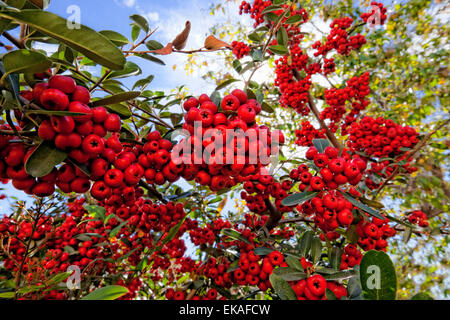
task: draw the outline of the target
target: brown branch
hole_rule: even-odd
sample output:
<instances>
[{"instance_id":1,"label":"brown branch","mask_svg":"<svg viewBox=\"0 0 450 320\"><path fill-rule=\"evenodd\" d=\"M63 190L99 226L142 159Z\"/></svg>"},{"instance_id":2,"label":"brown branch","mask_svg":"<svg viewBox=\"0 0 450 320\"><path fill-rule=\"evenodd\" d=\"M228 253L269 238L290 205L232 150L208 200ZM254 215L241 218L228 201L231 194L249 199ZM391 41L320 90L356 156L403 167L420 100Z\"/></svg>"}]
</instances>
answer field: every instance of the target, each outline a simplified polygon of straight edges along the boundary
<instances>
[{"instance_id":1,"label":"brown branch","mask_svg":"<svg viewBox=\"0 0 450 320\"><path fill-rule=\"evenodd\" d=\"M268 221L266 223L263 228L265 228L269 231L276 227L281 219L282 218L282 214L274 205L268 198L264 200L266 206L270 214L269 217Z\"/></svg>"},{"instance_id":2,"label":"brown branch","mask_svg":"<svg viewBox=\"0 0 450 320\"><path fill-rule=\"evenodd\" d=\"M310 223L314 222L313 220L303 217L298 217L296 218L288 219L284 219L280 221L279 220L279 224L285 224L289 223L304 222Z\"/></svg>"},{"instance_id":3,"label":"brown branch","mask_svg":"<svg viewBox=\"0 0 450 320\"><path fill-rule=\"evenodd\" d=\"M8 33L9 32L4 31L3 34L3 36L16 46L16 47L20 49L24 49L25 47L23 43L22 43L17 39Z\"/></svg>"},{"instance_id":4,"label":"brown branch","mask_svg":"<svg viewBox=\"0 0 450 320\"><path fill-rule=\"evenodd\" d=\"M146 189L149 193L150 194L156 197L157 199L166 204L167 202L167 201L160 192L157 191L155 187L148 185L147 183L142 180L139 181L139 186L140 186Z\"/></svg>"}]
</instances>

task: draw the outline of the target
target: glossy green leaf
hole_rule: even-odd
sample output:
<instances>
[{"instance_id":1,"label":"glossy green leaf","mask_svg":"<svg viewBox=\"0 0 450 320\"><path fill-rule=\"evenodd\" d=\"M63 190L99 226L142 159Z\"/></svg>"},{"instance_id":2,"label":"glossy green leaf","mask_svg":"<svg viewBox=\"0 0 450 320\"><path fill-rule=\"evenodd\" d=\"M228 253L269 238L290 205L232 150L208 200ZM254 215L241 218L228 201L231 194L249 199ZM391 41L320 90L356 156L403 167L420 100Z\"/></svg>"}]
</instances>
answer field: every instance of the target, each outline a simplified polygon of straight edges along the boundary
<instances>
[{"instance_id":1,"label":"glossy green leaf","mask_svg":"<svg viewBox=\"0 0 450 320\"><path fill-rule=\"evenodd\" d=\"M125 45L129 43L129 41L126 37L119 33L115 31L109 30L103 30L98 32L107 38L113 43L117 46L121 46Z\"/></svg>"},{"instance_id":2,"label":"glossy green leaf","mask_svg":"<svg viewBox=\"0 0 450 320\"><path fill-rule=\"evenodd\" d=\"M389 256L385 252L373 250L370 250L363 255L360 266L360 281L362 286L364 298L368 300L395 300L397 287L397 279L394 266Z\"/></svg>"},{"instance_id":3,"label":"glossy green leaf","mask_svg":"<svg viewBox=\"0 0 450 320\"><path fill-rule=\"evenodd\" d=\"M126 294L129 292L127 288L122 286L114 285L110 285L95 290L82 298L81 300L113 300L117 299Z\"/></svg>"},{"instance_id":4,"label":"glossy green leaf","mask_svg":"<svg viewBox=\"0 0 450 320\"><path fill-rule=\"evenodd\" d=\"M95 107L98 106L102 106L121 103L122 102L131 100L136 98L140 96L140 92L138 91L132 91L128 92L125 92L103 98L103 99L96 100L91 104Z\"/></svg>"},{"instance_id":5,"label":"glossy green leaf","mask_svg":"<svg viewBox=\"0 0 450 320\"><path fill-rule=\"evenodd\" d=\"M68 23L67 20L53 13L41 10L27 9L19 12L4 11L0 12L0 16L6 18L23 23L27 24L31 27L57 40L78 51L94 61L113 70L122 69L125 63L125 58L121 51L109 40L106 37L83 25L78 29L67 27Z\"/></svg>"},{"instance_id":6,"label":"glossy green leaf","mask_svg":"<svg viewBox=\"0 0 450 320\"><path fill-rule=\"evenodd\" d=\"M296 294L286 280L285 280L280 276L274 273L272 273L269 277L270 282L273 288L281 300L297 300Z\"/></svg>"},{"instance_id":7,"label":"glossy green leaf","mask_svg":"<svg viewBox=\"0 0 450 320\"><path fill-rule=\"evenodd\" d=\"M287 197L282 200L281 204L285 206L292 206L300 204L305 202L315 197L318 193L319 192L307 191L306 192L302 192L291 195Z\"/></svg>"},{"instance_id":8,"label":"glossy green leaf","mask_svg":"<svg viewBox=\"0 0 450 320\"><path fill-rule=\"evenodd\" d=\"M27 160L25 164L25 168L26 172L32 176L37 178L42 177L48 174L53 170L55 166L64 161L67 157L67 153L52 146L48 141L44 141L34 150Z\"/></svg>"},{"instance_id":9,"label":"glossy green leaf","mask_svg":"<svg viewBox=\"0 0 450 320\"><path fill-rule=\"evenodd\" d=\"M4 67L6 73L35 73L47 71L51 67L52 63L47 57L47 56L39 52L31 50L24 49L20 49L5 54L2 59Z\"/></svg>"}]
</instances>

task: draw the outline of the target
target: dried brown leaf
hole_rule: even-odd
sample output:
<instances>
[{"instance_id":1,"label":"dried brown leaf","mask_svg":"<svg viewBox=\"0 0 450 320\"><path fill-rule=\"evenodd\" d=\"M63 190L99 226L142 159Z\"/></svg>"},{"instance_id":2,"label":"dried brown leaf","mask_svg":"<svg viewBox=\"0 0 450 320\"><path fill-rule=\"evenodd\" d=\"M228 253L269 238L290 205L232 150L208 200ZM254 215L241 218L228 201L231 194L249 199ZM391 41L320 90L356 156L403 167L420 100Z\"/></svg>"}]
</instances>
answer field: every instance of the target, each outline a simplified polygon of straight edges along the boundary
<instances>
[{"instance_id":1,"label":"dried brown leaf","mask_svg":"<svg viewBox=\"0 0 450 320\"><path fill-rule=\"evenodd\" d=\"M190 32L191 26L191 25L190 21L186 21L185 28L173 41L172 43L174 48L178 50L182 50L186 45L187 40Z\"/></svg>"},{"instance_id":2,"label":"dried brown leaf","mask_svg":"<svg viewBox=\"0 0 450 320\"><path fill-rule=\"evenodd\" d=\"M167 55L172 53L173 51L173 43L168 43L165 47L160 49L154 50L148 52L155 53L162 55Z\"/></svg>"},{"instance_id":3,"label":"dried brown leaf","mask_svg":"<svg viewBox=\"0 0 450 320\"><path fill-rule=\"evenodd\" d=\"M206 38L204 43L204 47L209 50L215 50L223 48L231 48L233 47L229 44L223 41L216 38L215 36L211 35Z\"/></svg>"}]
</instances>

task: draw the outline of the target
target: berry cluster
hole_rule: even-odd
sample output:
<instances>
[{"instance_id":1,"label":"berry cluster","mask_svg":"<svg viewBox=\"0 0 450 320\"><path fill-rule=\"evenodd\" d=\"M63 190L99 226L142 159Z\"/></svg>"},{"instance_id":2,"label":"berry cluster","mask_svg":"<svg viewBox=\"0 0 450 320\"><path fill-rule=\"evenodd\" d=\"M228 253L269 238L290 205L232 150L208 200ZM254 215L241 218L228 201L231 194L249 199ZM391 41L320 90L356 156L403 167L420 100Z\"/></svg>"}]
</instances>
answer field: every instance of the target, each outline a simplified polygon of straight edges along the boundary
<instances>
[{"instance_id":1,"label":"berry cluster","mask_svg":"<svg viewBox=\"0 0 450 320\"><path fill-rule=\"evenodd\" d=\"M408 216L408 220L410 223L419 225L421 227L428 227L429 225L428 218L426 214L423 211L419 210L413 210Z\"/></svg>"},{"instance_id":2,"label":"berry cluster","mask_svg":"<svg viewBox=\"0 0 450 320\"><path fill-rule=\"evenodd\" d=\"M247 2L246 1L242 1L240 8L239 14L246 13L250 13L251 19L252 17L255 21L254 26L255 27L264 22L264 17L261 13L265 8L273 4L271 0L254 0L253 4L251 5Z\"/></svg>"},{"instance_id":3,"label":"berry cluster","mask_svg":"<svg viewBox=\"0 0 450 320\"><path fill-rule=\"evenodd\" d=\"M366 168L366 162L360 156L356 154L352 156L344 149L339 156L339 149L329 146L325 148L323 153L319 153L316 147L312 146L306 151L306 158L313 161L320 174L313 176L307 165L303 164L289 173L292 180L300 181L299 189L303 191L307 190L312 191L333 190L347 183L353 185L357 185L361 179Z\"/></svg>"},{"instance_id":4,"label":"berry cluster","mask_svg":"<svg viewBox=\"0 0 450 320\"><path fill-rule=\"evenodd\" d=\"M345 135L348 124L354 122L357 115L368 106L370 102L365 97L370 93L369 82L369 72L365 72L361 76L357 77L356 76L347 81L347 87L338 89L334 88L325 90L325 100L328 105L321 113L321 119L331 119L330 128L335 133L337 129L337 125L342 119L346 112L345 105L347 101L351 103L351 110L346 117L346 121L342 126L342 131Z\"/></svg>"},{"instance_id":5,"label":"berry cluster","mask_svg":"<svg viewBox=\"0 0 450 320\"><path fill-rule=\"evenodd\" d=\"M378 3L378 2L373 1L369 4L371 4L372 8L371 12L362 13L360 17L362 18L364 22L369 23L370 23L370 26L374 26L378 24L383 25L384 24L386 19L387 19L387 15L386 14L387 10L383 5L382 3Z\"/></svg>"},{"instance_id":6,"label":"berry cluster","mask_svg":"<svg viewBox=\"0 0 450 320\"><path fill-rule=\"evenodd\" d=\"M353 23L353 19L349 17L340 18L334 19L330 26L331 30L329 35L327 37L325 43L322 44L320 41L315 42L312 46L313 49L317 49L313 56L317 56L321 55L325 58L328 53L335 49L339 54L344 55L348 55L352 50L356 50L362 47L366 43L366 39L362 35L358 34L350 37L346 29L348 29Z\"/></svg>"},{"instance_id":7,"label":"berry cluster","mask_svg":"<svg viewBox=\"0 0 450 320\"><path fill-rule=\"evenodd\" d=\"M264 174L257 174L246 177L243 186L245 191L241 192L241 198L246 201L249 210L260 215L267 213L267 208L265 201L272 197L275 199L275 207L282 212L286 212L291 211L291 208L282 205L281 202L288 194L292 187L292 182L289 180L285 180L281 182L276 182L274 178L266 172L263 171Z\"/></svg>"},{"instance_id":8,"label":"berry cluster","mask_svg":"<svg viewBox=\"0 0 450 320\"><path fill-rule=\"evenodd\" d=\"M360 265L361 260L363 255L362 254L355 244L347 244L344 249L344 253L343 251L342 256L340 267L340 270L345 270L349 268L352 268L357 265Z\"/></svg>"},{"instance_id":9,"label":"berry cluster","mask_svg":"<svg viewBox=\"0 0 450 320\"><path fill-rule=\"evenodd\" d=\"M277 146L272 144L284 144L284 137L280 131L270 132L267 126L258 126L255 121L255 116L261 112L261 106L256 100L248 98L244 91L237 89L223 98L220 105L221 110L205 93L198 98L192 97L185 101L183 105L186 112L183 128L189 132L190 136L180 141L173 149L180 155L180 163L190 164L183 172L183 177L187 180L194 180L204 186L209 186L211 190L216 191L233 186L242 181L244 177L257 173L260 169L268 164L271 153L276 151ZM209 152L210 156L205 156Z\"/></svg>"},{"instance_id":10,"label":"berry cluster","mask_svg":"<svg viewBox=\"0 0 450 320\"><path fill-rule=\"evenodd\" d=\"M327 289L331 290L335 295L337 299L339 299L344 296L347 296L347 292L346 288L342 285L338 283L333 281L327 282L323 276L319 274L314 274L305 279L297 281L291 283L291 286L296 295L298 300L327 300L325 293Z\"/></svg>"},{"instance_id":11,"label":"berry cluster","mask_svg":"<svg viewBox=\"0 0 450 320\"><path fill-rule=\"evenodd\" d=\"M242 42L237 41L233 41L231 44L231 45L233 49L233 54L237 57L235 58L240 59L243 57L248 55L250 51L250 47L244 43Z\"/></svg>"},{"instance_id":12,"label":"berry cluster","mask_svg":"<svg viewBox=\"0 0 450 320\"><path fill-rule=\"evenodd\" d=\"M364 153L364 157L368 159L372 157L379 159L378 162L372 162L368 172L371 176L366 179L366 185L371 189L377 188L382 183L374 181L373 175L384 177L389 176L394 170L397 165L397 161L406 161L401 167L409 173L414 172L417 168L409 166L410 158L408 158L406 149L411 149L419 142L418 133L412 127L404 127L395 123L391 120L380 117L376 119L366 116L361 121L352 123L348 131L349 133L347 144L352 150Z\"/></svg>"},{"instance_id":13,"label":"berry cluster","mask_svg":"<svg viewBox=\"0 0 450 320\"><path fill-rule=\"evenodd\" d=\"M313 145L313 140L316 139L325 138L325 130L323 129L317 129L308 121L302 121L301 124L301 129L296 129L295 132L296 139L295 142L297 145L302 146L309 147Z\"/></svg>"},{"instance_id":14,"label":"berry cluster","mask_svg":"<svg viewBox=\"0 0 450 320\"><path fill-rule=\"evenodd\" d=\"M379 250L386 251L387 243L387 238L395 236L396 232L394 228L390 227L388 224L389 221L386 217L384 220L373 217L370 222L365 219L361 219L359 223L356 226L356 232L358 235L358 244L363 250L367 251L377 249L375 250Z\"/></svg>"}]
</instances>

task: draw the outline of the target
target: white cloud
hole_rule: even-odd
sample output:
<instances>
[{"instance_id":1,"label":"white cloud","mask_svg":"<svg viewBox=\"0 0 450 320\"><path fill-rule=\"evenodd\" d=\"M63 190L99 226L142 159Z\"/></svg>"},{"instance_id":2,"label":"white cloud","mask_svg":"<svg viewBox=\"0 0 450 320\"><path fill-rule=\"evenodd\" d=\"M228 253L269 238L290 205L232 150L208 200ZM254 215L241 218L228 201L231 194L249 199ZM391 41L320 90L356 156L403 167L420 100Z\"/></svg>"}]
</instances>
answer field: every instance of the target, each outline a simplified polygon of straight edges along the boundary
<instances>
[{"instance_id":1,"label":"white cloud","mask_svg":"<svg viewBox=\"0 0 450 320\"><path fill-rule=\"evenodd\" d=\"M123 4L128 7L132 8L135 4L136 0L123 0Z\"/></svg>"},{"instance_id":2,"label":"white cloud","mask_svg":"<svg viewBox=\"0 0 450 320\"><path fill-rule=\"evenodd\" d=\"M155 22L159 20L159 13L157 12L149 12L145 14L145 17L150 21Z\"/></svg>"}]
</instances>

